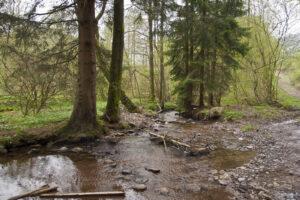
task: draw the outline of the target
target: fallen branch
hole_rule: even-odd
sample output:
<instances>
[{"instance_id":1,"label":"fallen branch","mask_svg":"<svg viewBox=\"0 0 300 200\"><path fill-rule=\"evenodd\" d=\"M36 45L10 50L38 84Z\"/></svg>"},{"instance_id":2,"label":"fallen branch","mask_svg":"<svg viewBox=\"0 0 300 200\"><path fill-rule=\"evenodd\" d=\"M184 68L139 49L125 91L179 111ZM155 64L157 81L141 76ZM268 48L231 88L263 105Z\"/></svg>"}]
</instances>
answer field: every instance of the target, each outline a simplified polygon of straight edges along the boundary
<instances>
[{"instance_id":1,"label":"fallen branch","mask_svg":"<svg viewBox=\"0 0 300 200\"><path fill-rule=\"evenodd\" d=\"M77 193L56 193L46 194L40 195L40 198L77 198L94 197L123 197L125 196L125 192L123 191L111 191L109 192L95 192Z\"/></svg>"},{"instance_id":2,"label":"fallen branch","mask_svg":"<svg viewBox=\"0 0 300 200\"><path fill-rule=\"evenodd\" d=\"M210 149L209 148L201 147L192 146L185 143L184 143L172 138L172 137L164 135L163 136L158 134L153 133L149 133L149 134L152 138L161 139L166 149L166 143L173 145L184 151L188 152L192 155L206 154L209 153Z\"/></svg>"},{"instance_id":3,"label":"fallen branch","mask_svg":"<svg viewBox=\"0 0 300 200\"><path fill-rule=\"evenodd\" d=\"M40 188L30 192L26 193L13 197L12 197L7 200L17 200L22 198L31 197L35 197L45 193L55 192L57 191L57 187L55 186L56 187L51 187L48 185L47 185L40 187Z\"/></svg>"}]
</instances>

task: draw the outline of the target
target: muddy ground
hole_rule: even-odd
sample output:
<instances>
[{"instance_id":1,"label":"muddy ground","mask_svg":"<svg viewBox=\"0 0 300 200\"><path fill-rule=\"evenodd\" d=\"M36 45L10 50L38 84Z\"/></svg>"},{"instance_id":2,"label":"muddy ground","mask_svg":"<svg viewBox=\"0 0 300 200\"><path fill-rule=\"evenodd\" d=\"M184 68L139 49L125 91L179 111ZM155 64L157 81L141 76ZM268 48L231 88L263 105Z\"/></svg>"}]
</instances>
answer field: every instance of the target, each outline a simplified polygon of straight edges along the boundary
<instances>
[{"instance_id":1,"label":"muddy ground","mask_svg":"<svg viewBox=\"0 0 300 200\"><path fill-rule=\"evenodd\" d=\"M0 199L6 199L17 194L34 189L45 184L57 184L61 192L79 192L117 190L124 189L128 200L159 199L192 199L218 200L235 199L300 199L300 123L296 117L299 113L292 113L277 121L269 122L258 120L235 122L198 122L181 118L174 112L167 112L155 117L147 117L139 115L132 115L128 120L134 122L137 127L131 130L121 131L113 131L112 135L94 142L75 146L54 145L50 143L46 146L36 145L16 151L0 157ZM188 153L170 146L165 147L150 140L149 132L174 137L185 143L202 147L209 147L212 151L206 155L190 156ZM244 124L251 124L255 129L242 131Z\"/></svg>"}]
</instances>

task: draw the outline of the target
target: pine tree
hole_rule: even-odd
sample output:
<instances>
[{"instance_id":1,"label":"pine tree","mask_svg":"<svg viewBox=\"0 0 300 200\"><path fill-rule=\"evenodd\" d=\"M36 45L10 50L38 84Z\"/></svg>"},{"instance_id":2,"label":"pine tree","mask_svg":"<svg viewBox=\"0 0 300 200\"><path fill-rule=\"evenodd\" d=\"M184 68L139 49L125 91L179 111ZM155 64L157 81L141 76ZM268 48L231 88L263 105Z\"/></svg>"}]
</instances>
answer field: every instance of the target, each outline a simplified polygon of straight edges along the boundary
<instances>
[{"instance_id":1,"label":"pine tree","mask_svg":"<svg viewBox=\"0 0 300 200\"><path fill-rule=\"evenodd\" d=\"M216 0L212 1L206 0L186 0L184 6L179 6L178 12L176 20L172 23L171 46L169 53L171 58L169 62L173 65L172 72L174 79L178 81L177 93L182 106L185 113L190 116L192 112L193 105L198 97L198 107L203 108L207 105L212 106L220 104L221 97L228 88L231 78L232 71L239 66L235 56L246 53L247 47L241 42L241 38L246 36L246 30L238 25L237 18L244 15L243 8L243 1L235 0L230 0L222 1Z\"/></svg>"}]
</instances>

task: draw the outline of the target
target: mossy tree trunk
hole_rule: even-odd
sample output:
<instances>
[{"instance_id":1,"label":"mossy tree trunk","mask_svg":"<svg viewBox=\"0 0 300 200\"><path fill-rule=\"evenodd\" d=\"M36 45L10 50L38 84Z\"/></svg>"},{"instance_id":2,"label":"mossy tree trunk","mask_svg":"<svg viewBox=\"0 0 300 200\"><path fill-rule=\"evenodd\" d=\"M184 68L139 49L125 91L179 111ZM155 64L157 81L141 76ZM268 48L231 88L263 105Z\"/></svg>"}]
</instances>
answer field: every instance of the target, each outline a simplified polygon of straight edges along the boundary
<instances>
[{"instance_id":1,"label":"mossy tree trunk","mask_svg":"<svg viewBox=\"0 0 300 200\"><path fill-rule=\"evenodd\" d=\"M125 106L128 111L132 113L136 113L140 112L139 108L136 106L126 94L124 90L121 89L121 103ZM100 45L100 38L98 25L97 25L102 15L100 15L102 13L99 13L99 14L100 17L95 18L97 19L97 23L95 24L96 36L96 55L98 62L101 60L102 52L103 50ZM101 64L100 69L103 73L105 77L108 81L110 80L109 69L107 66Z\"/></svg>"},{"instance_id":2,"label":"mossy tree trunk","mask_svg":"<svg viewBox=\"0 0 300 200\"><path fill-rule=\"evenodd\" d=\"M96 111L96 66L95 43L96 45L95 36L95 31L94 27L95 19L95 0L79 0L75 3L77 4L77 8L76 12L78 21L79 45L78 64L78 82L75 100L72 114L67 126L73 130L80 131L88 131L97 128Z\"/></svg>"},{"instance_id":3,"label":"mossy tree trunk","mask_svg":"<svg viewBox=\"0 0 300 200\"><path fill-rule=\"evenodd\" d=\"M106 108L105 117L106 120L111 123L118 123L120 120L120 110L119 108L121 92L122 70L123 59L124 41L124 0L114 0L114 16L113 33L112 54L111 67L110 69L109 86L107 104Z\"/></svg>"}]
</instances>

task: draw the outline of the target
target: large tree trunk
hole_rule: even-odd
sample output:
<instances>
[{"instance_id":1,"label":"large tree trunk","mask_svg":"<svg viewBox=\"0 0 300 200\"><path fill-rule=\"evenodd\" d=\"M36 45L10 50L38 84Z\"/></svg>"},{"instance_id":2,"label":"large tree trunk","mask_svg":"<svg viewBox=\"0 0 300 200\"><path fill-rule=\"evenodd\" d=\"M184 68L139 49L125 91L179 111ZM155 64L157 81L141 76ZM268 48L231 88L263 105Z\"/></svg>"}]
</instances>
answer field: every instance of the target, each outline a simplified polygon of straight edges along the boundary
<instances>
[{"instance_id":1,"label":"large tree trunk","mask_svg":"<svg viewBox=\"0 0 300 200\"><path fill-rule=\"evenodd\" d=\"M148 41L149 43L149 61L150 79L150 99L154 101L155 100L155 96L154 75L154 55L153 38L154 37L153 30L153 13L152 8L153 6L152 1L149 1L148 21L149 29Z\"/></svg>"},{"instance_id":2,"label":"large tree trunk","mask_svg":"<svg viewBox=\"0 0 300 200\"><path fill-rule=\"evenodd\" d=\"M95 44L95 31L94 27L95 19L95 0L77 0L77 16L78 20L79 42L78 69L78 81L77 92L74 105L73 111L70 119L68 125L71 128L77 131L85 131L94 129L97 127L96 112L96 67Z\"/></svg>"},{"instance_id":3,"label":"large tree trunk","mask_svg":"<svg viewBox=\"0 0 300 200\"><path fill-rule=\"evenodd\" d=\"M165 18L164 13L164 1L161 1L161 5L160 22L160 103L161 109L164 109L165 101L166 85L165 78L164 61L164 22Z\"/></svg>"},{"instance_id":4,"label":"large tree trunk","mask_svg":"<svg viewBox=\"0 0 300 200\"><path fill-rule=\"evenodd\" d=\"M124 41L124 0L114 0L114 19L113 32L112 55L110 74L109 87L107 104L106 108L105 117L106 120L112 123L118 123L120 119L120 112L119 108L121 92L122 70L123 59Z\"/></svg>"}]
</instances>

